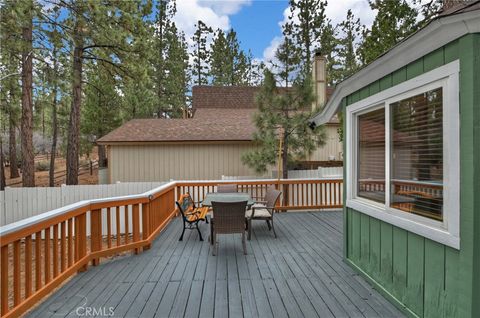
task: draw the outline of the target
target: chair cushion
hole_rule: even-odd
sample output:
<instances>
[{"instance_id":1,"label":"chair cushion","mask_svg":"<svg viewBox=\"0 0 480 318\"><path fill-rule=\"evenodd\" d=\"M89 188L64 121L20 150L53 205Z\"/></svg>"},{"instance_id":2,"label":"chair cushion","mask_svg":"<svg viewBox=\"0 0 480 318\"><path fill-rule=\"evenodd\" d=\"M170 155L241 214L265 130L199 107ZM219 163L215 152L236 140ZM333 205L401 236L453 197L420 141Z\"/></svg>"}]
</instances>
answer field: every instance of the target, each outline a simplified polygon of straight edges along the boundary
<instances>
[{"instance_id":1,"label":"chair cushion","mask_svg":"<svg viewBox=\"0 0 480 318\"><path fill-rule=\"evenodd\" d=\"M255 211L254 218L259 217L270 217L272 216L270 212L265 208L255 208ZM253 210L251 209L250 209L246 211L246 215L244 215L248 218L252 217Z\"/></svg>"}]
</instances>

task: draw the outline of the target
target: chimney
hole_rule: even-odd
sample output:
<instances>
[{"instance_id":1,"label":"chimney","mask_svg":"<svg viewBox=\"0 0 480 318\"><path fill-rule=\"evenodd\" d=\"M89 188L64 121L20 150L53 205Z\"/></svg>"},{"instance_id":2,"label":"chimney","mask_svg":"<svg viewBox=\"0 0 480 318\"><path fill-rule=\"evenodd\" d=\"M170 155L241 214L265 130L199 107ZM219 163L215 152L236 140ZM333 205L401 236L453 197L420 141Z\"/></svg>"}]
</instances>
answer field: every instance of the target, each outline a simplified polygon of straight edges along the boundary
<instances>
[{"instance_id":1,"label":"chimney","mask_svg":"<svg viewBox=\"0 0 480 318\"><path fill-rule=\"evenodd\" d=\"M326 65L326 57L321 54L320 52L316 52L314 58L312 68L312 74L314 89L314 93L316 97L312 105L312 109L323 107L326 103L327 82Z\"/></svg>"}]
</instances>

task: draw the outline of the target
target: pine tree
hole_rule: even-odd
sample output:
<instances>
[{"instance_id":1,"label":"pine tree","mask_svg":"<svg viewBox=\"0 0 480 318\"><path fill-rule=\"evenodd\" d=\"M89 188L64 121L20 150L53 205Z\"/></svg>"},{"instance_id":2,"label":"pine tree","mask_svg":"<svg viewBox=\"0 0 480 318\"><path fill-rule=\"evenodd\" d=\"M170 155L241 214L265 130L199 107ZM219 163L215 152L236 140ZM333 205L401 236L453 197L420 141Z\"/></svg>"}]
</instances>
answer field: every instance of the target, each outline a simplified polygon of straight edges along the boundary
<instances>
[{"instance_id":1,"label":"pine tree","mask_svg":"<svg viewBox=\"0 0 480 318\"><path fill-rule=\"evenodd\" d=\"M323 128L319 126L313 130L309 128L309 121L313 113L309 111L314 98L311 77L298 76L294 81L291 89L280 91L277 85L274 74L266 68L264 75L264 80L257 97L258 112L254 116L256 128L254 140L259 147L243 156L242 161L259 173L265 173L268 167L276 163L279 152L281 153L283 178L288 178L288 165L309 155L319 146L325 143L325 134ZM280 139L282 143L282 149L279 149Z\"/></svg>"},{"instance_id":2,"label":"pine tree","mask_svg":"<svg viewBox=\"0 0 480 318\"><path fill-rule=\"evenodd\" d=\"M173 118L182 116L185 112L187 105L186 97L188 84L190 80L188 70L188 47L183 33L178 31L174 23L172 23L167 34L167 51L166 53L168 57L166 65L167 72L165 79L166 79L165 84L166 104L169 110L169 117L173 117Z\"/></svg>"},{"instance_id":3,"label":"pine tree","mask_svg":"<svg viewBox=\"0 0 480 318\"><path fill-rule=\"evenodd\" d=\"M176 5L175 1L169 0L159 0L157 4L157 15L155 23L156 30L154 39L155 41L154 70L155 74L155 84L157 96L157 107L156 111L159 118L164 117L166 118L170 116L170 111L167 105L167 98L165 90L166 82L166 75L168 71L166 66L168 58L167 52L168 46L168 33L171 32L172 19L176 12Z\"/></svg>"},{"instance_id":4,"label":"pine tree","mask_svg":"<svg viewBox=\"0 0 480 318\"><path fill-rule=\"evenodd\" d=\"M228 76L227 74L229 70L226 65L227 55L227 50L228 46L225 34L221 29L217 29L214 35L213 41L211 45L210 65L212 80L212 85L229 85Z\"/></svg>"},{"instance_id":5,"label":"pine tree","mask_svg":"<svg viewBox=\"0 0 480 318\"><path fill-rule=\"evenodd\" d=\"M333 26L330 19L326 19L324 23L323 29L320 38L320 47L319 51L322 55L326 57L326 64L327 82L329 85L333 85L337 83L340 79L338 70L339 66L338 56L337 52L339 44L337 28Z\"/></svg>"},{"instance_id":6,"label":"pine tree","mask_svg":"<svg viewBox=\"0 0 480 318\"><path fill-rule=\"evenodd\" d=\"M293 32L292 28L292 24L286 24L283 28L283 40L278 48L275 53L275 58L278 62L272 62L274 68L277 72L276 74L280 82L280 84L286 87L289 87L293 81L296 75L298 75L299 69L299 65L301 58L301 54L299 47L295 45L294 41L292 38Z\"/></svg>"},{"instance_id":7,"label":"pine tree","mask_svg":"<svg viewBox=\"0 0 480 318\"><path fill-rule=\"evenodd\" d=\"M404 0L391 0L389 1L375 0L369 2L372 10L378 10L376 17L370 30L366 30L363 35L364 40L359 51L362 64L368 64L374 60L383 53L387 51L397 43L415 31L417 28L416 18L418 13L416 9L412 7Z\"/></svg>"},{"instance_id":8,"label":"pine tree","mask_svg":"<svg viewBox=\"0 0 480 318\"><path fill-rule=\"evenodd\" d=\"M22 108L21 104L22 90L21 80L22 71L21 64L22 52L28 49L28 43L25 42L22 36L22 32L23 22L26 14L30 14L30 1L22 1L17 3L13 2L6 2L0 8L0 52L0 62L2 73L0 77L1 84L0 97L4 116L7 120L6 125L9 131L8 154L10 165L10 178L15 178L19 176L17 149L17 132L20 128L20 124Z\"/></svg>"},{"instance_id":9,"label":"pine tree","mask_svg":"<svg viewBox=\"0 0 480 318\"><path fill-rule=\"evenodd\" d=\"M69 122L67 153L67 184L78 184L78 173L80 146L80 128L82 97L83 93L84 61L97 61L96 67L104 67L121 76L128 76L128 69L122 65L122 59L131 54L139 56L142 52L133 52L131 43L137 33L142 33L145 17L149 14L150 2L139 2L123 1L100 3L93 1L79 0L70 2L63 1L59 3L66 17L63 21L56 23L61 26L63 39L71 43L70 49L73 53L72 64L72 84L71 91L72 99Z\"/></svg>"},{"instance_id":10,"label":"pine tree","mask_svg":"<svg viewBox=\"0 0 480 318\"><path fill-rule=\"evenodd\" d=\"M289 24L296 44L300 50L302 71L308 73L310 70L312 58L317 50L321 48L322 54L327 54L326 50L322 47L321 38L325 28L326 15L325 14L326 1L322 0L289 0L290 9ZM296 14L296 20L294 17Z\"/></svg>"},{"instance_id":11,"label":"pine tree","mask_svg":"<svg viewBox=\"0 0 480 318\"><path fill-rule=\"evenodd\" d=\"M248 85L248 78L249 64L247 55L242 51L235 31L231 28L226 35L222 30L218 29L215 34L211 48L211 57L210 61L211 69L212 83L215 85L231 86L242 85Z\"/></svg>"},{"instance_id":12,"label":"pine tree","mask_svg":"<svg viewBox=\"0 0 480 318\"><path fill-rule=\"evenodd\" d=\"M207 46L207 42L208 38L213 31L211 27L209 27L203 22L199 20L196 25L196 30L192 38L194 45L191 55L193 58L192 73L192 77L193 85L203 85L208 84L208 80L209 70L207 62L208 62L210 53Z\"/></svg>"},{"instance_id":13,"label":"pine tree","mask_svg":"<svg viewBox=\"0 0 480 318\"><path fill-rule=\"evenodd\" d=\"M341 66L339 70L338 80L341 81L356 72L360 66L357 52L359 43L361 43L362 30L365 28L360 24L360 19L355 17L351 10L349 8L346 19L339 24L341 35L339 42L338 56Z\"/></svg>"},{"instance_id":14,"label":"pine tree","mask_svg":"<svg viewBox=\"0 0 480 318\"><path fill-rule=\"evenodd\" d=\"M35 187L35 170L34 159L33 136L33 53L33 23L34 9L33 0L26 0L21 2L22 18L22 48L21 52L22 58L21 66L22 80L22 92L21 99L22 105L21 128L22 169L22 185L25 187Z\"/></svg>"}]
</instances>

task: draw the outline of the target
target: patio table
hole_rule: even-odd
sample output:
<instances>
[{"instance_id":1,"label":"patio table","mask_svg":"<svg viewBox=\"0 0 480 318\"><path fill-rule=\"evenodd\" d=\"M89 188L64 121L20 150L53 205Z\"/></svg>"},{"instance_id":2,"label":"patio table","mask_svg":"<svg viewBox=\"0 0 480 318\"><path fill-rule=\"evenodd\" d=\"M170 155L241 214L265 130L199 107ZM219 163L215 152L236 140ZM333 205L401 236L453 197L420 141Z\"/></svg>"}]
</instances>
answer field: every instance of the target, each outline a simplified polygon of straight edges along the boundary
<instances>
[{"instance_id":1,"label":"patio table","mask_svg":"<svg viewBox=\"0 0 480 318\"><path fill-rule=\"evenodd\" d=\"M202 206L207 206L211 207L212 206L211 202L213 201L218 202L232 202L247 201L247 206L252 206L255 202L250 195L250 194L242 192L236 192L234 193L207 193L203 201L202 202Z\"/></svg>"}]
</instances>

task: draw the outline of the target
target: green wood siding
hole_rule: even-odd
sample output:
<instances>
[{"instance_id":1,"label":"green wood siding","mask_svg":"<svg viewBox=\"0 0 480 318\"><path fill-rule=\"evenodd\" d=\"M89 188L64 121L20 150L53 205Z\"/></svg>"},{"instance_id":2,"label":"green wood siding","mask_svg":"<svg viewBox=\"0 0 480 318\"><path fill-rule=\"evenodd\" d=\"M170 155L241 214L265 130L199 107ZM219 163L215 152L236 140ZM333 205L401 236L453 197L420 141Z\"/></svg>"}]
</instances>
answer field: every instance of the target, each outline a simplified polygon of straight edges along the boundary
<instances>
[{"instance_id":1,"label":"green wood siding","mask_svg":"<svg viewBox=\"0 0 480 318\"><path fill-rule=\"evenodd\" d=\"M469 34L395 71L381 79L370 84L345 98L344 107L454 60L460 59L460 67L461 173L461 250L456 250L366 215L350 208L345 208L345 255L348 262L381 290L384 295L411 316L426 317L480 317L480 194L480 123L480 34ZM351 181L346 175L346 183Z\"/></svg>"}]
</instances>

